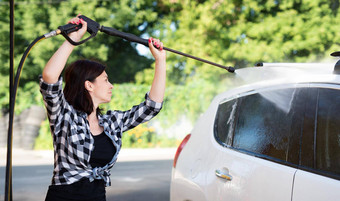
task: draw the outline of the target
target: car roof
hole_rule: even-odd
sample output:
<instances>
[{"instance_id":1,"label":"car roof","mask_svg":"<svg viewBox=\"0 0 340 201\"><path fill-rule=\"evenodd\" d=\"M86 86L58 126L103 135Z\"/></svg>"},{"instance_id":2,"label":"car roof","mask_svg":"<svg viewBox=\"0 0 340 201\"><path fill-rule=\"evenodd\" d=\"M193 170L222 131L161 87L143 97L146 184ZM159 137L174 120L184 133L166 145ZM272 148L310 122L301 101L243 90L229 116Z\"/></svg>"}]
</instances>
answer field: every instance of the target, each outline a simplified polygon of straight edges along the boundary
<instances>
[{"instance_id":1,"label":"car roof","mask_svg":"<svg viewBox=\"0 0 340 201\"><path fill-rule=\"evenodd\" d=\"M312 83L318 84L339 85L340 89L340 74L334 74L334 67L337 62L332 62L330 63L265 63L261 66L236 69L233 75L229 77L231 85L227 91L222 93L215 98L218 99L224 99L227 97L232 98L237 95L249 91L257 91L263 89L274 87L280 87L295 86L296 84L308 86Z\"/></svg>"},{"instance_id":2,"label":"car roof","mask_svg":"<svg viewBox=\"0 0 340 201\"><path fill-rule=\"evenodd\" d=\"M264 81L282 79L288 79L298 81L301 79L301 81L310 78L312 81L317 76L325 75L329 75L334 77L338 77L340 75L334 73L334 69L335 63L263 63L258 67L250 67L236 70L235 72L236 76L239 75L241 79L248 79L247 82L249 81L253 82L258 81Z\"/></svg>"}]
</instances>

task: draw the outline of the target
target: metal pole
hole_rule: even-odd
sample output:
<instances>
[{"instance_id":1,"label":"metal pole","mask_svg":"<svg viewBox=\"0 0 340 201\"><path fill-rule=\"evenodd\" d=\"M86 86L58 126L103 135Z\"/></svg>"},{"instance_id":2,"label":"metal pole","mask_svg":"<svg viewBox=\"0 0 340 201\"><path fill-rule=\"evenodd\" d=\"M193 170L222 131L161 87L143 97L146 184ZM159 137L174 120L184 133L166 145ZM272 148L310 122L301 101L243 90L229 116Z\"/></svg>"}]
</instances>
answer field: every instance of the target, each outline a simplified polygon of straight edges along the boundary
<instances>
[{"instance_id":1,"label":"metal pole","mask_svg":"<svg viewBox=\"0 0 340 201\"><path fill-rule=\"evenodd\" d=\"M12 201L12 148L12 136L13 126L14 112L10 112L9 116L8 132L7 147L7 156L6 173L5 192L5 196L4 201ZM14 106L13 101L14 96L13 92L14 80L14 0L10 0L10 67L9 71L10 76L9 76L10 104L10 111L13 106Z\"/></svg>"}]
</instances>

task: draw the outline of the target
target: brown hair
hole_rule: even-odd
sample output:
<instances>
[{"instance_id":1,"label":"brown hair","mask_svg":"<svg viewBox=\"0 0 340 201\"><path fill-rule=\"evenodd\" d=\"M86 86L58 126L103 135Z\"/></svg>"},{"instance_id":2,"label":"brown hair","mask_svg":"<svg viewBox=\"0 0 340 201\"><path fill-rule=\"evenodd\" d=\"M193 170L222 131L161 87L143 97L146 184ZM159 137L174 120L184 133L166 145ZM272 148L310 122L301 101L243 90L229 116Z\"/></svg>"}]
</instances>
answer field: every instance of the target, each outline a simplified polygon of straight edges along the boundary
<instances>
[{"instance_id":1,"label":"brown hair","mask_svg":"<svg viewBox=\"0 0 340 201\"><path fill-rule=\"evenodd\" d=\"M88 60L78 60L69 65L65 70L65 82L64 93L65 97L69 104L70 104L77 110L82 111L88 114L88 115L93 112L93 104L92 99L89 93L85 87L85 81L93 82L98 76L102 74L105 69L105 66L97 62ZM97 108L97 113L101 111Z\"/></svg>"}]
</instances>

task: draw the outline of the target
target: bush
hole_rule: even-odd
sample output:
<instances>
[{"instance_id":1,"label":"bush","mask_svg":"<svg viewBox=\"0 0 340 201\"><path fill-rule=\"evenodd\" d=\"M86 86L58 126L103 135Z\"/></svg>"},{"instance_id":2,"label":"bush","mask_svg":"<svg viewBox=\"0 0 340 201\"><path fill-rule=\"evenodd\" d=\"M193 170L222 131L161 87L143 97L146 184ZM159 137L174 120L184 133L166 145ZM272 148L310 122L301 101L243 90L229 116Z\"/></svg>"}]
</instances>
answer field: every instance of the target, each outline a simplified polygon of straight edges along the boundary
<instances>
[{"instance_id":1,"label":"bush","mask_svg":"<svg viewBox=\"0 0 340 201\"><path fill-rule=\"evenodd\" d=\"M52 136L51 134L48 120L46 119L41 125L39 132L39 134L35 141L35 144L34 149L37 150L53 150L53 143Z\"/></svg>"},{"instance_id":2,"label":"bush","mask_svg":"<svg viewBox=\"0 0 340 201\"><path fill-rule=\"evenodd\" d=\"M145 123L138 126L133 129L128 131L123 134L122 139L123 146L129 148L143 148L164 147L173 147L177 146L177 142L175 138L169 138L165 136L159 136L155 133L155 129L152 127L148 127L146 123Z\"/></svg>"},{"instance_id":3,"label":"bush","mask_svg":"<svg viewBox=\"0 0 340 201\"><path fill-rule=\"evenodd\" d=\"M155 131L154 127L148 127L146 122L124 133L122 137L122 143L124 148L142 148L165 147L174 147L178 145L178 141L174 138L169 138L165 136L158 136ZM39 136L36 138L35 145L34 149L39 150L53 150L53 143L48 120L45 120L42 124L39 132Z\"/></svg>"},{"instance_id":4,"label":"bush","mask_svg":"<svg viewBox=\"0 0 340 201\"><path fill-rule=\"evenodd\" d=\"M186 85L172 85L167 87L162 111L153 119L150 121L158 121L163 128L168 128L176 124L176 122L180 121L179 117L184 116L194 122L198 117L202 113L206 110L214 96L221 91L226 89L228 84L225 84L219 87L212 83L206 80L198 78L192 80ZM159 133L147 122L123 134L122 139L124 148L137 148L160 147L172 147L177 146L179 142L174 138L166 136L165 133ZM150 85L142 84L118 84L114 85L112 99L110 103L99 106L105 111L109 109L114 110L127 110L143 101L146 92L150 90ZM40 130L39 136L37 139L35 149L52 149L52 139L47 121L45 121Z\"/></svg>"}]
</instances>

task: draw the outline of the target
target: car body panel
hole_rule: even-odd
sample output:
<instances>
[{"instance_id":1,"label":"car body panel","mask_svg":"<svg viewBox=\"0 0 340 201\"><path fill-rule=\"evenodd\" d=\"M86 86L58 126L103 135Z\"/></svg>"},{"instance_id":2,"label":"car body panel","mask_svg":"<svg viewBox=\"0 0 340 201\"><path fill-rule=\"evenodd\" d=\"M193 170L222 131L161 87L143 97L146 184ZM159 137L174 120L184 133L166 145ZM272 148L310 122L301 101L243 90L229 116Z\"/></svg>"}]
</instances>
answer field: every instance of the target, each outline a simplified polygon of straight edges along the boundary
<instances>
[{"instance_id":1,"label":"car body panel","mask_svg":"<svg viewBox=\"0 0 340 201\"><path fill-rule=\"evenodd\" d=\"M207 200L246 200L261 201L266 200L289 201L291 198L292 185L296 168L287 167L267 160L261 159L229 149L217 149L209 168L207 172L207 194L210 195ZM218 169L227 172L233 178L229 181L216 177L215 172ZM216 144L215 146L221 146Z\"/></svg>"},{"instance_id":2,"label":"car body panel","mask_svg":"<svg viewBox=\"0 0 340 201\"><path fill-rule=\"evenodd\" d=\"M295 177L292 201L318 201L322 200L333 201L340 199L340 181L338 180L332 179L302 170L298 170Z\"/></svg>"},{"instance_id":3,"label":"car body panel","mask_svg":"<svg viewBox=\"0 0 340 201\"><path fill-rule=\"evenodd\" d=\"M216 96L212 101L209 107L196 123L191 133L191 137L182 151L177 162L177 166L173 168L171 186L170 201L191 200L210 200L214 201L223 200L228 200L239 201L243 200L252 201L264 201L268 200L285 201L291 200L295 201L310 200L335 200L339 195L340 181L332 178L322 176L299 169L298 165L286 164L279 163L256 156L227 146L223 146L217 142L214 136L214 123L217 109L220 103L233 99L255 93L262 93L271 90L296 86L301 87L309 88L310 86L315 87L340 89L340 76L332 73L333 67L327 66L324 69L316 68L311 71L307 71L303 68L293 69L294 68L276 67L251 68L241 69L236 71L235 79L242 80L239 82L235 82L235 87L227 91ZM216 170L220 170L222 174L230 175L233 179L229 181L216 176ZM322 199L318 193L324 194L327 193L327 189L333 191L326 197L331 199Z\"/></svg>"}]
</instances>

